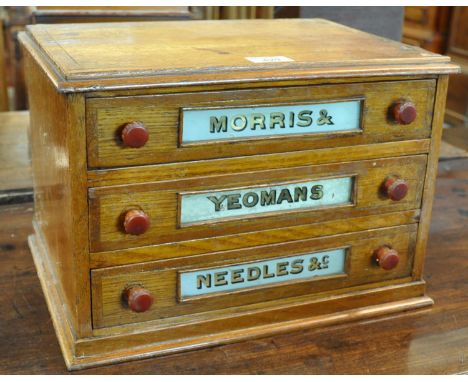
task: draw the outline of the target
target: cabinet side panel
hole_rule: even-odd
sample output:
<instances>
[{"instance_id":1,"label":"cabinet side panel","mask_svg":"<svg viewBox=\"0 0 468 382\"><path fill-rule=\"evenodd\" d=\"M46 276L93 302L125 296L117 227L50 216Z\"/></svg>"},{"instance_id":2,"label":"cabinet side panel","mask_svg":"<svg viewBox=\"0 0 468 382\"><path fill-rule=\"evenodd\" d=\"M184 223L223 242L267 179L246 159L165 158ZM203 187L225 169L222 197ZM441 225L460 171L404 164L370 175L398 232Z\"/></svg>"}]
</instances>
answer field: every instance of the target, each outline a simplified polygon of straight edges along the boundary
<instances>
[{"instance_id":1,"label":"cabinet side panel","mask_svg":"<svg viewBox=\"0 0 468 382\"><path fill-rule=\"evenodd\" d=\"M434 197L439 155L442 133L445 110L446 98L448 83L448 75L441 75L438 80L436 94L434 102L434 115L432 123L432 128L431 145L427 165L427 169L424 181L424 188L422 198L421 214L414 264L413 279L418 280L422 277L426 247L428 239L431 220L432 208Z\"/></svg>"},{"instance_id":2,"label":"cabinet side panel","mask_svg":"<svg viewBox=\"0 0 468 382\"><path fill-rule=\"evenodd\" d=\"M52 280L61 295L74 327L76 327L75 303L76 299L75 274L75 264L72 237L73 230L72 221L72 195L69 157L68 136L71 132L67 127L67 97L57 92L50 81L31 56L28 51L24 50L25 67L28 89L31 120L29 133L32 164L35 203L34 224L36 232L47 250L47 257L45 266L50 268L51 272L57 280Z\"/></svg>"}]
</instances>

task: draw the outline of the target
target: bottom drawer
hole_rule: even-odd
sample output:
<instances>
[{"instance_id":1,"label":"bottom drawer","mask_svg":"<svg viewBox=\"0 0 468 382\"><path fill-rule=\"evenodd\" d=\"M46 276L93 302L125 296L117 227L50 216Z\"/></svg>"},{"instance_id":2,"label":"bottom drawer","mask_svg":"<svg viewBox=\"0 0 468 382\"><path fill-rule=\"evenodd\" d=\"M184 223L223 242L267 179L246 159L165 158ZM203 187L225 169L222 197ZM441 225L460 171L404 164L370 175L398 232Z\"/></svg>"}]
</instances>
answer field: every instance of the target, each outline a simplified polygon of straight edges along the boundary
<instances>
[{"instance_id":1,"label":"bottom drawer","mask_svg":"<svg viewBox=\"0 0 468 382\"><path fill-rule=\"evenodd\" d=\"M411 275L417 233L417 224L403 226L330 236L238 250L220 252L182 258L169 259L128 266L92 270L92 293L93 327L97 328L183 316L210 314L221 309L244 307L259 303L281 304L281 299L303 295L312 300L315 294L326 292L332 294L343 288L407 277ZM144 311L136 312L130 308Z\"/></svg>"}]
</instances>

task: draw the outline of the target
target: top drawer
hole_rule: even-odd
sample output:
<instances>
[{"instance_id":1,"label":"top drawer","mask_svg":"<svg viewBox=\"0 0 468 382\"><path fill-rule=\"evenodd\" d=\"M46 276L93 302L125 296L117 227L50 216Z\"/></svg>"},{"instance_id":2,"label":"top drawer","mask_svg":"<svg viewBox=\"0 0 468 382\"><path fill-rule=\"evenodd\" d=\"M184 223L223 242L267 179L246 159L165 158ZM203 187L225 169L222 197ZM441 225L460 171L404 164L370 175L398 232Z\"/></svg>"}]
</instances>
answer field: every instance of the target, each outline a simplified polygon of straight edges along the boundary
<instances>
[{"instance_id":1,"label":"top drawer","mask_svg":"<svg viewBox=\"0 0 468 382\"><path fill-rule=\"evenodd\" d=\"M430 138L435 80L416 80L388 82L222 91L107 98L88 98L86 106L87 113L88 163L89 168L104 167L115 167L187 161L321 148L424 138ZM141 122L148 133L148 139L142 147L133 148L123 143L122 132L127 124L134 121ZM408 124L397 123L393 116L393 106L409 101L414 104L417 112L415 120Z\"/></svg>"}]
</instances>

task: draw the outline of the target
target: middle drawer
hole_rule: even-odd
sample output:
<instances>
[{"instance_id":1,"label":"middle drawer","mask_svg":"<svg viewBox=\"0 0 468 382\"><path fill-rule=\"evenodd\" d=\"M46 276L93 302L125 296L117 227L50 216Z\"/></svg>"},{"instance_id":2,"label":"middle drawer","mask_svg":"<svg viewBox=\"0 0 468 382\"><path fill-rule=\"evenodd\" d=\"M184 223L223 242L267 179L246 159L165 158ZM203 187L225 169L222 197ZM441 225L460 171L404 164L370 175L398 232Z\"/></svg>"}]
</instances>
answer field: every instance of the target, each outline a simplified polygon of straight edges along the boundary
<instances>
[{"instance_id":1,"label":"middle drawer","mask_svg":"<svg viewBox=\"0 0 468 382\"><path fill-rule=\"evenodd\" d=\"M89 189L90 243L91 251L95 252L220 236L246 232L251 232L337 219L420 208L427 155L416 155L403 157L277 169L148 183L113 187L93 188Z\"/></svg>"}]
</instances>

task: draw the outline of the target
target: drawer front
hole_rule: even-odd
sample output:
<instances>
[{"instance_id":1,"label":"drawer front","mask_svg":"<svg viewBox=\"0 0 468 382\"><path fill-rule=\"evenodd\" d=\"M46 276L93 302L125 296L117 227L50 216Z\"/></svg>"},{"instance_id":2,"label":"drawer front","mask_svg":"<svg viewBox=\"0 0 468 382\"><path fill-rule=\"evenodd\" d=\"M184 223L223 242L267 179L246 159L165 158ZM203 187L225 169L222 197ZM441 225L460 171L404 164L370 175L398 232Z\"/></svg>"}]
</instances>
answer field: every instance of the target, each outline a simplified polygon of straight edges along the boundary
<instances>
[{"instance_id":1,"label":"drawer front","mask_svg":"<svg viewBox=\"0 0 468 382\"><path fill-rule=\"evenodd\" d=\"M219 309L245 310L259 308L264 304L281 304L292 298L304 295L308 300L338 293L338 289L378 282L396 282L411 275L416 238L417 224L335 236L318 238L231 251L226 251L199 256L173 259L115 268L92 270L93 326L97 328L151 320L162 320L173 317L168 324L175 325L177 320L189 319L189 315L219 315ZM131 310L125 296L136 287L144 289L153 299L153 303L147 311L137 313ZM398 263L394 268L385 270L376 261L376 254L382 247L391 248L398 258Z\"/></svg>"},{"instance_id":2,"label":"drawer front","mask_svg":"<svg viewBox=\"0 0 468 382\"><path fill-rule=\"evenodd\" d=\"M245 232L251 232L365 215L416 209L420 207L427 155L417 155L405 157L278 169L266 171L248 172L219 176L140 184L116 187L91 188L89 192L90 233L91 251L95 252L221 236ZM389 177L403 179L408 188L406 196L398 201L392 200L383 192L383 185ZM128 229L130 220L135 216L137 211L138 219L146 219L143 225L144 230L137 232Z\"/></svg>"},{"instance_id":3,"label":"drawer front","mask_svg":"<svg viewBox=\"0 0 468 382\"><path fill-rule=\"evenodd\" d=\"M88 163L90 168L127 166L198 160L310 149L425 138L430 138L435 80L416 80L374 83L278 88L213 92L206 92L107 98L89 98L85 106L87 111ZM123 143L122 134L126 125L135 121L142 122L149 138L142 147L134 148ZM392 106L401 101L410 101L416 106L417 118L410 124L402 125L395 122L392 116Z\"/></svg>"}]
</instances>

